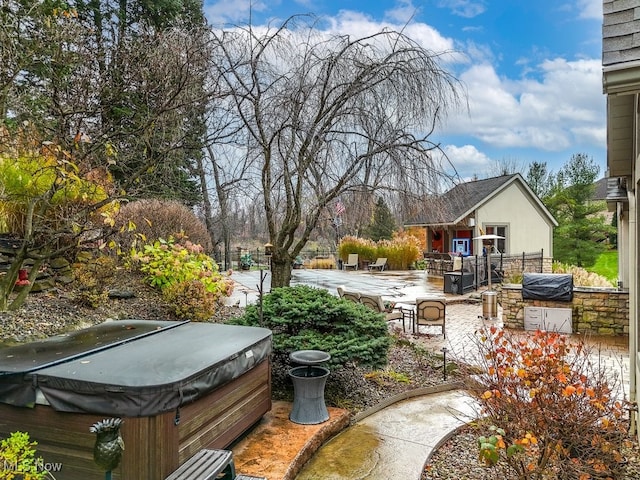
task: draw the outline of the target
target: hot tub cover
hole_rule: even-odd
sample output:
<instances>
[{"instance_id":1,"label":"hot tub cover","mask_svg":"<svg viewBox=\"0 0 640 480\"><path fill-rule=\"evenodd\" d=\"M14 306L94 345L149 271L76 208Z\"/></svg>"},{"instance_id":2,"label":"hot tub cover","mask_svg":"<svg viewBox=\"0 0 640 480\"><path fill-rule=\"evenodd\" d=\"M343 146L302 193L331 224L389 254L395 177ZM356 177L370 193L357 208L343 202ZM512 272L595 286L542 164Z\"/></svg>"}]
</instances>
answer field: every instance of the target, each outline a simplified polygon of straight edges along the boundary
<instances>
[{"instance_id":1,"label":"hot tub cover","mask_svg":"<svg viewBox=\"0 0 640 480\"><path fill-rule=\"evenodd\" d=\"M150 322L155 325L150 331L125 338L119 337L111 343L95 348L85 348L85 353L79 352L77 337L72 337L70 353L51 363L50 342L61 344L62 340L55 338L37 343L35 362L22 371L19 366L25 362L14 360L32 344L10 347L2 351L3 362L0 366L0 401L18 406L34 406L38 390L54 410L129 417L150 416L177 409L182 405L194 401L214 389L238 377L269 357L271 350L271 331L263 328L204 323ZM81 331L76 334L103 337L94 331ZM37 351L41 348L46 353L40 362ZM120 321L125 325L136 325L144 321L130 322ZM19 354L12 358L12 350Z\"/></svg>"},{"instance_id":2,"label":"hot tub cover","mask_svg":"<svg viewBox=\"0 0 640 480\"><path fill-rule=\"evenodd\" d=\"M523 299L540 300L549 300L571 302L573 297L573 276L570 274L553 274L531 273L527 273L523 274L522 293Z\"/></svg>"}]
</instances>

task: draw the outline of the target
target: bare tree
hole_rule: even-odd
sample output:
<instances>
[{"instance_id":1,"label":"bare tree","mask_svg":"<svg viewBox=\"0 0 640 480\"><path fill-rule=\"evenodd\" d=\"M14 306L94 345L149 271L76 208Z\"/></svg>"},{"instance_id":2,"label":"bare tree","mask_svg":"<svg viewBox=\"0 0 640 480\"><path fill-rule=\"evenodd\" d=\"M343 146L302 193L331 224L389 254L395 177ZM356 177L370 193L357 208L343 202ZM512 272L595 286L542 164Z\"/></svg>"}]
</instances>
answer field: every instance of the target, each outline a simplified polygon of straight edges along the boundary
<instances>
[{"instance_id":1,"label":"bare tree","mask_svg":"<svg viewBox=\"0 0 640 480\"><path fill-rule=\"evenodd\" d=\"M493 161L493 162L487 169L486 178L501 176L511 175L517 173L523 174L525 169L525 165L520 161L516 158L510 157L503 157L502 159Z\"/></svg>"},{"instance_id":2,"label":"bare tree","mask_svg":"<svg viewBox=\"0 0 640 480\"><path fill-rule=\"evenodd\" d=\"M272 261L272 287L283 286L290 283L292 261L305 245L323 213L341 195L365 186L371 190L409 188L412 179L428 179L440 174L430 152L440 150L429 138L446 111L459 103L458 82L439 65L439 55L423 48L403 33L387 30L362 38L322 34L314 25L297 25L298 17L292 17L276 30L259 31L251 28L212 32L220 53L213 64L217 74L226 84L228 97L233 101L247 141L247 158L251 158L256 182L260 187L270 243L275 246Z\"/></svg>"}]
</instances>

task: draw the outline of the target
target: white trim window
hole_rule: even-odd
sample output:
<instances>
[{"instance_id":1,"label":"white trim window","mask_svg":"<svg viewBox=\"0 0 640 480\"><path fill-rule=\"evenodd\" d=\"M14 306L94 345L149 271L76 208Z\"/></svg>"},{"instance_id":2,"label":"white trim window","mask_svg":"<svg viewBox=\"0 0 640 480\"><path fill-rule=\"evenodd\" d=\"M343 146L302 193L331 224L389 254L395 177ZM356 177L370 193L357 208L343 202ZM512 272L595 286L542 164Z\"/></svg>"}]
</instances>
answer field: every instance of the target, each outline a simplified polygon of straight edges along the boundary
<instances>
[{"instance_id":1,"label":"white trim window","mask_svg":"<svg viewBox=\"0 0 640 480\"><path fill-rule=\"evenodd\" d=\"M485 230L486 234L491 235L496 235L504 237L504 239L500 239L490 240L491 246L492 246L491 253L507 253L506 248L508 236L508 225L486 225Z\"/></svg>"}]
</instances>

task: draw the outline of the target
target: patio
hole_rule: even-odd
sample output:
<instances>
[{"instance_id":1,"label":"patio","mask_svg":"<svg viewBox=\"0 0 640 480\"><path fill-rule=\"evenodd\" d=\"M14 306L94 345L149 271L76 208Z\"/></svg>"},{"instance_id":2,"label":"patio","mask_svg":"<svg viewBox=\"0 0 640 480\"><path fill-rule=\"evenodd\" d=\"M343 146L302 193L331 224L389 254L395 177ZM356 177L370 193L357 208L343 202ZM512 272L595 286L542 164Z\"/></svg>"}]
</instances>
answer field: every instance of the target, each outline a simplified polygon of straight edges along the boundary
<instances>
[{"instance_id":1,"label":"patio","mask_svg":"<svg viewBox=\"0 0 640 480\"><path fill-rule=\"evenodd\" d=\"M442 280L438 281L427 277L424 271L383 272L324 270L295 270L292 285L303 284L327 289L335 294L337 286L342 285L351 290L382 294L386 300L401 301L429 295L444 296L447 300L447 334L446 339L435 330L433 335L411 335L407 332L408 338L434 352L442 352L443 347L454 357L463 358L474 346L474 334L480 327L493 325L502 326L502 309L498 306L498 320L489 320L482 317L481 291L475 291L462 295L444 294ZM329 407L330 419L324 424L308 426L294 425L288 421L289 404L285 402L274 402L274 407L254 430L233 448L237 468L249 474L265 476L271 480L294 480L303 465L326 440L334 436L348 424L348 411ZM626 396L629 388L629 365L628 340L623 337L587 337L572 335L576 340L582 339L591 344L610 368L621 375ZM239 283L229 303L254 303L258 294L259 272L235 272L232 277ZM392 472L397 456L392 456L383 460ZM441 394L422 396L419 401L428 402L431 397L438 403ZM416 470L421 468L426 454L414 459ZM421 414L410 420L416 429L422 418ZM402 331L402 322L389 322L392 327ZM397 465L400 472L408 465ZM268 282L264 283L265 292L269 290Z\"/></svg>"}]
</instances>

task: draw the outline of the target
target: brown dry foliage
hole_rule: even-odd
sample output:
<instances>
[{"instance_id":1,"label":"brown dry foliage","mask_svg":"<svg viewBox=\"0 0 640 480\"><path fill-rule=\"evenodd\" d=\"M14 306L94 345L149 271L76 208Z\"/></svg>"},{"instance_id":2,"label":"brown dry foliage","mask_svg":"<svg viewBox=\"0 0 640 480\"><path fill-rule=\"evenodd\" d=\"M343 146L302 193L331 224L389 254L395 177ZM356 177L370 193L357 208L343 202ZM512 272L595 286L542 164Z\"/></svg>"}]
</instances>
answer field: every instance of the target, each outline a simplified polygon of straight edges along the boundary
<instances>
[{"instance_id":1,"label":"brown dry foliage","mask_svg":"<svg viewBox=\"0 0 640 480\"><path fill-rule=\"evenodd\" d=\"M474 372L468 371L468 389L481 406L483 417L487 424L504 429L504 445L520 445L524 447L523 453L504 456L505 462L500 465L507 473L507 478L530 479L554 478L563 479L600 479L617 478L624 467L624 458L620 454L628 425L625 402L621 398L621 385L619 377L602 363L597 350L593 350L583 342L571 343L566 336L553 332L538 331L531 335L516 335L492 326L481 330L475 343L479 351L473 360Z\"/></svg>"},{"instance_id":2,"label":"brown dry foliage","mask_svg":"<svg viewBox=\"0 0 640 480\"><path fill-rule=\"evenodd\" d=\"M212 243L205 224L196 215L191 209L177 201L169 200L147 199L132 202L123 206L116 219L117 228L125 227L122 232L118 234L118 241L123 249L129 249L136 237L142 234L146 239L143 243L151 243L160 238L167 240L170 236L175 236L183 232L191 242L202 246L205 252L212 252ZM135 225L135 231L128 231L127 227L130 222Z\"/></svg>"}]
</instances>

